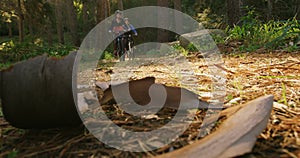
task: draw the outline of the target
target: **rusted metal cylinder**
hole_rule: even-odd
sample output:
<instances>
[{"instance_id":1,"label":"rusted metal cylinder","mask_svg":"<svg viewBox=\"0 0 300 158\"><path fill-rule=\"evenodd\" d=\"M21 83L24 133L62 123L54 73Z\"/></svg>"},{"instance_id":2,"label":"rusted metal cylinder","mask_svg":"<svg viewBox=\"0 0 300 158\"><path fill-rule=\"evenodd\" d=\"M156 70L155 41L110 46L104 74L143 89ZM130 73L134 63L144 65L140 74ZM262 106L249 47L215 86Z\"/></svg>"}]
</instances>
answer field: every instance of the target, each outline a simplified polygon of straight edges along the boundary
<instances>
[{"instance_id":1,"label":"rusted metal cylinder","mask_svg":"<svg viewBox=\"0 0 300 158\"><path fill-rule=\"evenodd\" d=\"M0 95L2 102L3 113L6 120L12 125L19 128L47 128L71 126L78 125L82 122L77 112L73 97L72 88L72 75L73 67L76 55L76 52L72 52L67 56L60 59L47 57L47 55L44 55L33 58L23 62L18 63L11 67L0 72Z\"/></svg>"}]
</instances>

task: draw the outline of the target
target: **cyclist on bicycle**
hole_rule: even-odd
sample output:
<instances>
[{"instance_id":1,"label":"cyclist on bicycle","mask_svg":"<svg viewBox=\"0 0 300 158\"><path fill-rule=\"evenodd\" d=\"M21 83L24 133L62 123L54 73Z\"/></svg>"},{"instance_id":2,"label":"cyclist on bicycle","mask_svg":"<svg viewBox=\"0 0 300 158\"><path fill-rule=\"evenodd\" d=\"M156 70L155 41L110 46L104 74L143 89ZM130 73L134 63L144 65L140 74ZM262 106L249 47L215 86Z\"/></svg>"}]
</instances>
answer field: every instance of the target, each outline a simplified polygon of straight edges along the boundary
<instances>
[{"instance_id":1,"label":"cyclist on bicycle","mask_svg":"<svg viewBox=\"0 0 300 158\"><path fill-rule=\"evenodd\" d=\"M124 18L125 25L128 32L133 33L134 33L135 36L139 35L138 34L136 30L132 24L131 25L128 18Z\"/></svg>"},{"instance_id":2,"label":"cyclist on bicycle","mask_svg":"<svg viewBox=\"0 0 300 158\"><path fill-rule=\"evenodd\" d=\"M133 25L131 25L128 18L124 18L125 26L126 26L126 30L125 34L124 34L126 38L125 45L126 51L127 51L131 48L132 48L134 43L132 35L134 34L136 37L138 34L136 30ZM129 45L130 43L130 47L129 49Z\"/></svg>"},{"instance_id":3,"label":"cyclist on bicycle","mask_svg":"<svg viewBox=\"0 0 300 158\"><path fill-rule=\"evenodd\" d=\"M123 34L126 30L126 28L124 20L122 17L122 12L119 10L118 9L115 13L115 19L112 21L111 26L109 30L109 32L113 32L115 37L117 37L114 41L114 55L117 56L118 56L117 51L117 44L118 40L122 40L122 36Z\"/></svg>"}]
</instances>

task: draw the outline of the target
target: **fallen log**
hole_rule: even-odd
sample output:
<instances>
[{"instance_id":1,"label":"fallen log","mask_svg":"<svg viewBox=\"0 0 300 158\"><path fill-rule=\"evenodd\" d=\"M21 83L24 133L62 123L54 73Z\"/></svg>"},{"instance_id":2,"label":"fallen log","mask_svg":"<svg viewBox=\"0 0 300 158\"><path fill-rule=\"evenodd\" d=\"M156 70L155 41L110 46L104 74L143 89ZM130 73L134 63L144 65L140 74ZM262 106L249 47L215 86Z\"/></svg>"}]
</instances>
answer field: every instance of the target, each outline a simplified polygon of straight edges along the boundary
<instances>
[{"instance_id":1,"label":"fallen log","mask_svg":"<svg viewBox=\"0 0 300 158\"><path fill-rule=\"evenodd\" d=\"M23 62L18 63L11 67L5 70L0 72L0 96L2 100L2 108L5 119L12 125L19 128L43 128L60 127L77 125L82 122L77 112L76 105L75 107L72 91L72 75L73 67L76 55L76 51L61 59L48 57L44 55L33 58Z\"/></svg>"},{"instance_id":2,"label":"fallen log","mask_svg":"<svg viewBox=\"0 0 300 158\"><path fill-rule=\"evenodd\" d=\"M220 126L216 131L200 140L190 145L188 145L182 148L169 153L158 156L157 158L170 158L177 157L188 158L192 157L207 158L217 158L221 157L223 158L240 156L251 151L256 141L258 135L266 128L270 115L272 109L273 101L273 96L269 95L270 96L264 96L249 102L244 105L230 109L230 108L223 112L223 115L230 115Z\"/></svg>"},{"instance_id":3,"label":"fallen log","mask_svg":"<svg viewBox=\"0 0 300 158\"><path fill-rule=\"evenodd\" d=\"M162 84L155 83L155 77L147 77L139 80L135 80L115 85L111 85L106 89L104 90L104 94L100 101L101 104L105 104L111 101L119 100L124 101L133 102L139 105L144 106L158 106L163 103L163 107L166 107L174 109L178 109L180 104L186 107L182 108L188 109L190 105L192 107L196 107L190 104L196 104L198 108L208 108L209 104L207 102L200 100L198 95L184 88L167 86ZM97 86L101 88L103 85L98 84ZM151 101L151 105L149 104Z\"/></svg>"}]
</instances>

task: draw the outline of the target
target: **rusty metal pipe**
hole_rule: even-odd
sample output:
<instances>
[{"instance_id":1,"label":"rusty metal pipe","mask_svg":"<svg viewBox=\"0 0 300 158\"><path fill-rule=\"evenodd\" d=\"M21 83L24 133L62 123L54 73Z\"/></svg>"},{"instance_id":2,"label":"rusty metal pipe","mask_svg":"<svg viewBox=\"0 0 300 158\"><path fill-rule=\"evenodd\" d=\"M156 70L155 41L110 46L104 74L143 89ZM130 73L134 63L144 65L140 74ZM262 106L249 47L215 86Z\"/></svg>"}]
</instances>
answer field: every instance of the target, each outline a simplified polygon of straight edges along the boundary
<instances>
[{"instance_id":1,"label":"rusty metal pipe","mask_svg":"<svg viewBox=\"0 0 300 158\"><path fill-rule=\"evenodd\" d=\"M67 56L60 59L48 57L45 55L40 56L18 63L11 67L5 70L0 72L0 96L2 100L2 107L5 119L12 125L19 128L47 128L78 125L82 122L77 112L76 105L75 107L72 91L72 76L73 66L77 52L72 52Z\"/></svg>"}]
</instances>

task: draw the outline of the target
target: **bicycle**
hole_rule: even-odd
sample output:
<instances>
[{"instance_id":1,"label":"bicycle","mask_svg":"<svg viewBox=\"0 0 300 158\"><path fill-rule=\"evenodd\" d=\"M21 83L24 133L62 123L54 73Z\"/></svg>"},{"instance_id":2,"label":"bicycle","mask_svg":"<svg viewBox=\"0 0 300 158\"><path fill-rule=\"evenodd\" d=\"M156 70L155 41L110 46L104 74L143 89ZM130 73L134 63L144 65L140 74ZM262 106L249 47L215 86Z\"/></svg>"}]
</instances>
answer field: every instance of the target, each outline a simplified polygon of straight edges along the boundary
<instances>
[{"instance_id":1,"label":"bicycle","mask_svg":"<svg viewBox=\"0 0 300 158\"><path fill-rule=\"evenodd\" d=\"M126 36L126 51L127 49L126 53L129 59L129 60L133 60L134 56L135 58L134 54L133 43L133 39L131 34L130 34Z\"/></svg>"},{"instance_id":2,"label":"bicycle","mask_svg":"<svg viewBox=\"0 0 300 158\"><path fill-rule=\"evenodd\" d=\"M117 57L118 57L120 61L125 61L125 49L124 44L125 38L124 40L124 35L119 35L116 39L116 43L117 47L116 52L117 50L116 54L117 52Z\"/></svg>"}]
</instances>

